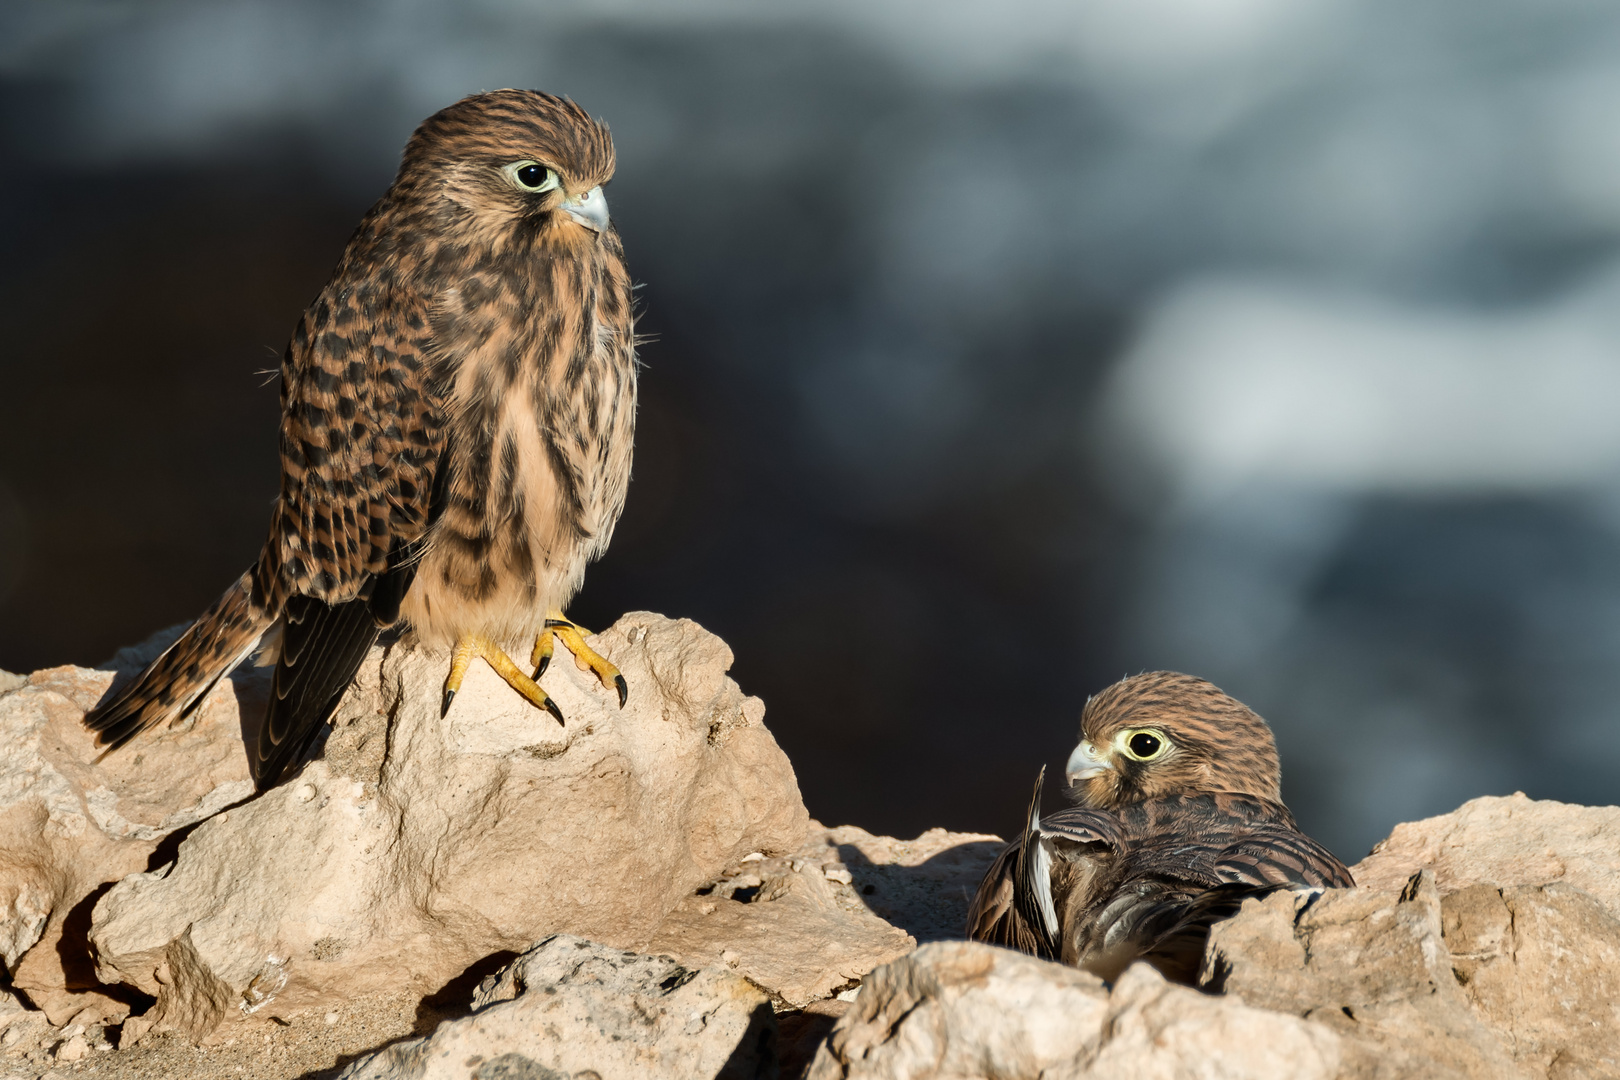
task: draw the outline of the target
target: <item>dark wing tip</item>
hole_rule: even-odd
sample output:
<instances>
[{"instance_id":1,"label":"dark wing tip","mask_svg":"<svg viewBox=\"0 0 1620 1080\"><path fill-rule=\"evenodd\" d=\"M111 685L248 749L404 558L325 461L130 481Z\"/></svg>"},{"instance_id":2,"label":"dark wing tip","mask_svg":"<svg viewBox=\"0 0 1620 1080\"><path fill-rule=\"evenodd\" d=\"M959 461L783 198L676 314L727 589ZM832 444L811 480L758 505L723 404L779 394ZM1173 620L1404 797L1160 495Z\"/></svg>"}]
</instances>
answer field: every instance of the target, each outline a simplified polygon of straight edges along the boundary
<instances>
[{"instance_id":1,"label":"dark wing tip","mask_svg":"<svg viewBox=\"0 0 1620 1080\"><path fill-rule=\"evenodd\" d=\"M275 786L317 739L380 631L365 598L332 605L306 595L288 600L282 647L272 681L272 690L263 723L249 755L250 772L258 792Z\"/></svg>"}]
</instances>

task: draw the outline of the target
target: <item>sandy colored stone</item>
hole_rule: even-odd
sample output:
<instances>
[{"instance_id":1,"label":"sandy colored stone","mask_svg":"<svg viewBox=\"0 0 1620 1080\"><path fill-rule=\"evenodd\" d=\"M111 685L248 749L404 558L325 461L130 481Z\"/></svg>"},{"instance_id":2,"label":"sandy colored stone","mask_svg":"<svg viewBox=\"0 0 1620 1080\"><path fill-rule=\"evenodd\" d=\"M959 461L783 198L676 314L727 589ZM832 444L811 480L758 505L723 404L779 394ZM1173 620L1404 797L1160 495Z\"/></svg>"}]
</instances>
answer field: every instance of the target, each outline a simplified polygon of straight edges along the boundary
<instances>
[{"instance_id":1,"label":"sandy colored stone","mask_svg":"<svg viewBox=\"0 0 1620 1080\"><path fill-rule=\"evenodd\" d=\"M740 976L711 968L689 970L670 959L616 950L576 937L558 934L525 953L481 992L474 1015L442 1024L431 1037L400 1043L350 1065L340 1076L345 1080L536 1080L593 1076L606 1080L715 1078L722 1080L775 1077L774 1018L766 996Z\"/></svg>"},{"instance_id":2,"label":"sandy colored stone","mask_svg":"<svg viewBox=\"0 0 1620 1080\"><path fill-rule=\"evenodd\" d=\"M920 943L963 938L968 907L982 877L1005 843L994 834L952 832L936 827L909 841L875 834L847 824L814 832L804 851L807 859L839 865L850 873L852 890L872 912L912 935ZM818 858L815 847L825 847L826 856Z\"/></svg>"},{"instance_id":3,"label":"sandy colored stone","mask_svg":"<svg viewBox=\"0 0 1620 1080\"><path fill-rule=\"evenodd\" d=\"M622 947L647 938L681 902L750 852L790 852L804 840L808 821L790 765L762 723L764 707L726 676L733 656L724 643L691 621L633 612L592 642L622 669L631 689L627 707L562 655L547 673L545 685L568 719L565 726L524 702L482 664L472 667L447 719L438 714L447 657L397 646L375 649L338 711L325 756L276 788L199 826L182 844L171 868L128 876L96 903L90 936L103 981L127 983L158 998L157 1014L198 1035L221 984L232 1000L221 1020L245 1020L265 1009L293 1010L370 993L433 992L480 960L566 930Z\"/></svg>"},{"instance_id":4,"label":"sandy colored stone","mask_svg":"<svg viewBox=\"0 0 1620 1080\"><path fill-rule=\"evenodd\" d=\"M1590 893L1620 917L1620 806L1586 806L1531 799L1519 792L1508 797L1477 797L1451 813L1400 825L1352 870L1356 881L1367 888L1397 890L1418 869L1430 868L1443 895L1480 882L1500 886L1539 885L1560 881Z\"/></svg>"},{"instance_id":5,"label":"sandy colored stone","mask_svg":"<svg viewBox=\"0 0 1620 1080\"><path fill-rule=\"evenodd\" d=\"M1248 1006L1233 996L1213 996L1169 983L1150 966L1138 963L1126 970L1114 987L1095 1042L1070 1062L1044 1071L1041 1080L1177 1080L1192 1077L1226 1080L1331 1080L1340 1075L1340 1039L1332 1030L1294 1017Z\"/></svg>"},{"instance_id":6,"label":"sandy colored stone","mask_svg":"<svg viewBox=\"0 0 1620 1080\"><path fill-rule=\"evenodd\" d=\"M911 952L921 934L926 941L960 933L967 899L1002 843L997 837L932 829L911 842L876 836L854 826L827 828L813 821L806 841L791 853L768 858L757 852L727 871L714 885L684 899L652 936L637 945L645 952L671 954L690 966L723 966L742 974L789 1006L802 1007L851 986L876 967Z\"/></svg>"},{"instance_id":7,"label":"sandy colored stone","mask_svg":"<svg viewBox=\"0 0 1620 1080\"><path fill-rule=\"evenodd\" d=\"M1114 1078L1149 1080L1206 1077L1228 1080L1331 1080L1339 1073L1339 1038L1333 1031L1292 1016L1251 1007L1234 997L1213 996L1170 984L1145 964L1130 967L1111 992L1094 975L979 943L952 942L926 945L911 956L874 971L816 1056L807 1074L811 1080L958 1080L974 1076L999 1080L1072 1080Z\"/></svg>"},{"instance_id":8,"label":"sandy colored stone","mask_svg":"<svg viewBox=\"0 0 1620 1080\"><path fill-rule=\"evenodd\" d=\"M972 942L941 942L922 946L911 955L877 969L866 978L852 1007L840 1019L808 1069L809 1080L925 1080L929 1078L994 1077L1004 1080L1034 1080L1046 1069L1072 1062L1096 1040L1108 1008L1108 994L1101 981L1090 974L1008 950Z\"/></svg>"},{"instance_id":9,"label":"sandy colored stone","mask_svg":"<svg viewBox=\"0 0 1620 1080\"><path fill-rule=\"evenodd\" d=\"M1310 1019L1340 1034L1344 1076L1358 1078L1451 1077L1477 1080L1523 1076L1498 1036L1476 1015L1457 982L1443 936L1441 899L1430 871L1415 874L1400 893L1361 888L1310 894L1279 892L1259 901L1247 901L1237 916L1213 926L1203 968L1205 985L1239 996L1246 1004Z\"/></svg>"},{"instance_id":10,"label":"sandy colored stone","mask_svg":"<svg viewBox=\"0 0 1620 1080\"><path fill-rule=\"evenodd\" d=\"M1470 886L1442 899L1442 919L1453 972L1477 1015L1499 1036L1518 1064L1532 1077L1566 1080L1620 1076L1620 920L1594 897L1561 881L1544 886Z\"/></svg>"},{"instance_id":11,"label":"sandy colored stone","mask_svg":"<svg viewBox=\"0 0 1620 1080\"><path fill-rule=\"evenodd\" d=\"M116 677L132 675L176 635L178 627L117 655L105 671L62 666L0 682L0 954L15 986L59 1025L92 1004L110 1019L127 1013L128 1005L103 993L82 940L96 892L128 874L149 868L165 838L252 794L242 747L243 730L255 726L268 688L264 673L251 668L215 687L185 726L152 734L104 758L81 723L84 712L102 698Z\"/></svg>"}]
</instances>

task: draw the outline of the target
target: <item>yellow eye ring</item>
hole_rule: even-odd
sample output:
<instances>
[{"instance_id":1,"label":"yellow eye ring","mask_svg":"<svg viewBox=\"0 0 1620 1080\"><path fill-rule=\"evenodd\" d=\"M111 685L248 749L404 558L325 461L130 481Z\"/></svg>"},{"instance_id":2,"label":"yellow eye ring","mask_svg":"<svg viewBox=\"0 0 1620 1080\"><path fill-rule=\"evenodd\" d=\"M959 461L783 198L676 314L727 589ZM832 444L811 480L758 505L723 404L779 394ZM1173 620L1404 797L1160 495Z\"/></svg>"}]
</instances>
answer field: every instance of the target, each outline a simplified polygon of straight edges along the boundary
<instances>
[{"instance_id":1,"label":"yellow eye ring","mask_svg":"<svg viewBox=\"0 0 1620 1080\"><path fill-rule=\"evenodd\" d=\"M554 170L532 160L523 160L503 166L502 171L512 185L522 191L530 193L542 193L560 187L560 179Z\"/></svg>"},{"instance_id":2,"label":"yellow eye ring","mask_svg":"<svg viewBox=\"0 0 1620 1080\"><path fill-rule=\"evenodd\" d=\"M1126 730L1119 735L1115 744L1131 759L1141 762L1153 761L1163 756L1171 745L1162 732L1156 729L1145 728Z\"/></svg>"}]
</instances>

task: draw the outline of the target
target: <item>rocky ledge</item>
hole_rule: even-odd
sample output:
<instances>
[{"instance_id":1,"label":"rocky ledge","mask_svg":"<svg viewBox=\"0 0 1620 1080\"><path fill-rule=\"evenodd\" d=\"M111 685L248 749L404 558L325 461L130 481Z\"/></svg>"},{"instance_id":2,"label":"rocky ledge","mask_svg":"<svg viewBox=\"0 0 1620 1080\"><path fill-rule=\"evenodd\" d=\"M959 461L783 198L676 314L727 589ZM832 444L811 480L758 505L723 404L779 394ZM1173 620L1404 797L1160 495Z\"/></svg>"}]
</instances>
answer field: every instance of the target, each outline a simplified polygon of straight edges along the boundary
<instances>
[{"instance_id":1,"label":"rocky ledge","mask_svg":"<svg viewBox=\"0 0 1620 1080\"><path fill-rule=\"evenodd\" d=\"M592 642L624 670L632 693L622 712L588 673L554 664L546 686L569 720L558 726L475 666L447 719L437 716L444 659L397 646L376 648L338 711L321 757L276 789L254 798L240 746L262 710L266 678L251 668L215 689L191 722L101 759L79 722L84 710L166 644L163 635L97 669L59 668L0 679L0 948L10 985L0 997L0 1077L349 1078L884 1077L1615 1077L1620 1069L1620 808L1483 797L1446 816L1401 826L1354 870L1360 888L1254 901L1212 934L1199 990L1169 984L1139 965L1110 987L1082 972L959 939L968 896L1000 844L994 837L933 830L908 842L810 820L790 765L763 724L764 706L729 679L730 649L694 623L632 612Z\"/></svg>"}]
</instances>

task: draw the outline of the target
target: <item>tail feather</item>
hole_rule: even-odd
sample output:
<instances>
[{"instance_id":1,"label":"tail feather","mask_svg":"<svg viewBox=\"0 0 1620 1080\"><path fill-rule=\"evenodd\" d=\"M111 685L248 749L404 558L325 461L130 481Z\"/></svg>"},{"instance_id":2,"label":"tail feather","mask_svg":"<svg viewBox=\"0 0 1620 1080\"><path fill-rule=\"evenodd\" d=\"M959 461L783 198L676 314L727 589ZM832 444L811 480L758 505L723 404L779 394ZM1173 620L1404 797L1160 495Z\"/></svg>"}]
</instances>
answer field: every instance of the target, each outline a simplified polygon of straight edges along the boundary
<instances>
[{"instance_id":1,"label":"tail feather","mask_svg":"<svg viewBox=\"0 0 1620 1080\"><path fill-rule=\"evenodd\" d=\"M281 616L279 649L266 718L249 758L254 783L260 792L274 786L288 769L300 761L322 731L382 629L398 619L400 602L414 578L417 546L395 545L388 570L367 580L358 597L334 605L309 596L290 597Z\"/></svg>"},{"instance_id":2,"label":"tail feather","mask_svg":"<svg viewBox=\"0 0 1620 1080\"><path fill-rule=\"evenodd\" d=\"M267 715L250 758L251 771L258 791L274 787L288 767L300 758L320 732L382 629L365 597L332 606L308 596L292 597L284 613L280 654L277 661Z\"/></svg>"},{"instance_id":3,"label":"tail feather","mask_svg":"<svg viewBox=\"0 0 1620 1080\"><path fill-rule=\"evenodd\" d=\"M1045 771L1043 767L1036 781L1021 837L1007 845L986 872L970 905L966 935L971 939L1001 945L1041 957L1056 958L1058 925L1051 887L1052 861L1041 834L1040 795Z\"/></svg>"},{"instance_id":4,"label":"tail feather","mask_svg":"<svg viewBox=\"0 0 1620 1080\"><path fill-rule=\"evenodd\" d=\"M1041 833L1040 798L1046 768L1042 766L1035 783L1021 841L1021 854L1014 870L1014 902L1019 915L1032 929L1039 946L1038 955L1049 957L1057 955L1059 927L1051 889L1052 860Z\"/></svg>"},{"instance_id":5,"label":"tail feather","mask_svg":"<svg viewBox=\"0 0 1620 1080\"><path fill-rule=\"evenodd\" d=\"M176 723L190 715L213 686L243 660L274 618L252 603L251 575L243 574L188 630L136 677L87 713L83 723L97 734L97 742L111 750L119 748L144 731L164 723Z\"/></svg>"}]
</instances>

